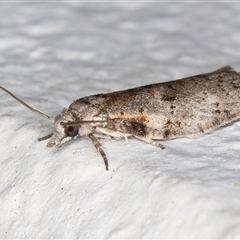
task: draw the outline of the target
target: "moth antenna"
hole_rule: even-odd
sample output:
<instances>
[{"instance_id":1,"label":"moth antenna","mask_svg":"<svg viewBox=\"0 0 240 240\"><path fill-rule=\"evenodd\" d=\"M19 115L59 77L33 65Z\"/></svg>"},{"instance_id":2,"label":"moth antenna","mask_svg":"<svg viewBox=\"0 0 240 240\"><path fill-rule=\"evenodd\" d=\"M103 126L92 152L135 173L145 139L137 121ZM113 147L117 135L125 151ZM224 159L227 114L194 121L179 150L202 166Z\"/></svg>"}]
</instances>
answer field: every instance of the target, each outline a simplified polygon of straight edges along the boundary
<instances>
[{"instance_id":1,"label":"moth antenna","mask_svg":"<svg viewBox=\"0 0 240 240\"><path fill-rule=\"evenodd\" d=\"M75 121L64 123L66 122L61 122L60 124L65 127L66 126L75 126L85 123L90 123L105 122L109 122L106 120L85 120L81 121Z\"/></svg>"},{"instance_id":2,"label":"moth antenna","mask_svg":"<svg viewBox=\"0 0 240 240\"><path fill-rule=\"evenodd\" d=\"M4 87L0 86L1 89L7 93L16 100L26 107L33 112L37 113L37 114L42 116L51 121L52 122L54 122L54 118L47 115L30 106L26 103L17 97L12 93L6 89Z\"/></svg>"}]
</instances>

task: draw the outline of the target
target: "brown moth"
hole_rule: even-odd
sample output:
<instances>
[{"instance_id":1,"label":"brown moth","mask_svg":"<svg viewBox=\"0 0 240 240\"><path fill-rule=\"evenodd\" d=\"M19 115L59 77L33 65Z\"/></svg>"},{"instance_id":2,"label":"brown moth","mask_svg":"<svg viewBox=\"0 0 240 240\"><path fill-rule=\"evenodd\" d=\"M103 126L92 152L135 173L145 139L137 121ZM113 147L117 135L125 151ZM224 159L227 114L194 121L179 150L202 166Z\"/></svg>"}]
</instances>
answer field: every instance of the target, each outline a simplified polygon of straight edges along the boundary
<instances>
[{"instance_id":1,"label":"brown moth","mask_svg":"<svg viewBox=\"0 0 240 240\"><path fill-rule=\"evenodd\" d=\"M64 109L60 114L55 117L51 117L31 107L4 88L0 86L0 88L9 94L14 98L32 111L46 118L54 123L55 127L55 132L38 140L44 140L50 138L47 147L54 147L58 148L66 142L78 136L88 136L102 156L104 160L106 170L108 170L108 161L106 155L103 150L101 144L95 136L95 133L108 135L112 137L124 137L127 142L129 137L134 137L157 147L164 148L157 140L170 139L182 137L195 137L203 135L240 118L240 74L228 66L210 73L202 74L173 81L148 85L116 92L94 95L81 98L73 102L68 109Z\"/></svg>"}]
</instances>

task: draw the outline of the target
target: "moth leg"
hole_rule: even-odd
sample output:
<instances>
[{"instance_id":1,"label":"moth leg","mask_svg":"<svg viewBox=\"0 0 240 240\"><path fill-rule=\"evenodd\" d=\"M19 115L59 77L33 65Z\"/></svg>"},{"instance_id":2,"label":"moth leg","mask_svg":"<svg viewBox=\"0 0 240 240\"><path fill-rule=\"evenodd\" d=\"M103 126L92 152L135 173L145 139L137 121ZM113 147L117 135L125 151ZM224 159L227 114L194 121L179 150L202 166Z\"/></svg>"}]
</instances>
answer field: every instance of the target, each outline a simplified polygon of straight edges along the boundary
<instances>
[{"instance_id":1,"label":"moth leg","mask_svg":"<svg viewBox=\"0 0 240 240\"><path fill-rule=\"evenodd\" d=\"M125 141L127 136L133 136L136 138L152 145L159 148L164 149L164 146L157 141L153 140L151 136L154 136L155 129L153 129L149 127L144 123L131 120L121 119L113 119L107 123L104 128L96 128L97 131L100 132L108 134L114 136L118 136L125 137Z\"/></svg>"},{"instance_id":2,"label":"moth leg","mask_svg":"<svg viewBox=\"0 0 240 240\"><path fill-rule=\"evenodd\" d=\"M159 148L164 149L164 146L157 141L153 140L152 137L154 135L155 129L153 129L149 127L148 128L146 124L140 122L122 119L113 119L107 123L104 128L102 127L103 128L100 127L96 128L96 131L116 137L125 137L125 141L128 136L133 136L136 138L152 145Z\"/></svg>"},{"instance_id":3,"label":"moth leg","mask_svg":"<svg viewBox=\"0 0 240 240\"><path fill-rule=\"evenodd\" d=\"M128 144L128 137L132 135L130 135L125 133L119 132L115 130L113 130L106 128L98 127L94 130L96 130L96 132L104 134L115 138L118 137L122 138L124 137L126 143Z\"/></svg>"},{"instance_id":4,"label":"moth leg","mask_svg":"<svg viewBox=\"0 0 240 240\"><path fill-rule=\"evenodd\" d=\"M51 134L49 134L43 137L39 138L38 139L39 142L50 138L54 135L53 134L52 132Z\"/></svg>"},{"instance_id":5,"label":"moth leg","mask_svg":"<svg viewBox=\"0 0 240 240\"><path fill-rule=\"evenodd\" d=\"M136 138L150 144L156 147L158 147L162 149L166 148L165 147L157 141L151 139L143 138L137 136L133 136Z\"/></svg>"},{"instance_id":6,"label":"moth leg","mask_svg":"<svg viewBox=\"0 0 240 240\"><path fill-rule=\"evenodd\" d=\"M98 152L100 152L100 153L103 158L105 164L105 168L107 172L109 170L109 166L107 158L105 153L102 149L102 145L101 144L97 139L91 132L88 136L89 136L89 137L92 141L94 145Z\"/></svg>"}]
</instances>

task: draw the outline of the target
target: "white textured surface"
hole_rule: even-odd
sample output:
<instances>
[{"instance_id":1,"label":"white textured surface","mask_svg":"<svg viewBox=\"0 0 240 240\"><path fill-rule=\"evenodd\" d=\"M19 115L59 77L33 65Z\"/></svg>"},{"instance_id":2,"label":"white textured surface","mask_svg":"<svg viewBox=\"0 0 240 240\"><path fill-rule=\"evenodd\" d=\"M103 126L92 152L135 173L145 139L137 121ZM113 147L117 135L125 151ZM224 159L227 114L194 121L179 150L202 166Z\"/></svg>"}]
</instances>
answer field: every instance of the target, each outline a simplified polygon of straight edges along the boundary
<instances>
[{"instance_id":1,"label":"white textured surface","mask_svg":"<svg viewBox=\"0 0 240 240\"><path fill-rule=\"evenodd\" d=\"M238 122L199 139L179 139L164 142L166 149L161 150L134 139L127 145L120 141L104 139L102 141L110 163L110 171L106 172L101 158L88 138L82 138L63 147L57 152L45 148L46 142L37 142L37 138L50 133L53 128L46 120L31 113L2 91L0 97L0 153L0 238L240 238L240 123ZM8 3L0 3L0 83L31 105L50 115L55 115L77 98L92 94L117 90L151 83L175 79L214 70L225 65L231 65L239 71L240 28L239 3Z\"/></svg>"}]
</instances>

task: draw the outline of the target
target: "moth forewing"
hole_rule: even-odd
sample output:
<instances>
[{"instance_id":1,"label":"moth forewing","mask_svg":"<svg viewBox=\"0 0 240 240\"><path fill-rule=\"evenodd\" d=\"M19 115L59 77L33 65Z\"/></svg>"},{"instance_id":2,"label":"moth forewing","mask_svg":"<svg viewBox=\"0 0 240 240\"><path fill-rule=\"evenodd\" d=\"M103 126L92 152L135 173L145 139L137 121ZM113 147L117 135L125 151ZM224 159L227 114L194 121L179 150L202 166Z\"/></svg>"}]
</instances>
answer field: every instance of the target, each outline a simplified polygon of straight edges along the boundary
<instances>
[{"instance_id":1,"label":"moth forewing","mask_svg":"<svg viewBox=\"0 0 240 240\"><path fill-rule=\"evenodd\" d=\"M126 140L131 136L160 148L165 148L157 140L169 139L181 137L196 137L212 131L220 127L239 119L240 117L240 74L228 66L210 73L198 75L168 82L153 84L111 93L94 95L78 99L71 104L68 109L63 109L62 113L54 118L47 115L31 107L4 88L0 86L0 88L6 92L19 102L32 111L40 115L53 122L55 126L55 132L38 140L50 139L47 145L49 147L59 147L66 142L79 136L88 136L103 158L106 170L108 170L108 161L101 144L95 136L95 133L108 135L112 137L122 137Z\"/></svg>"}]
</instances>

